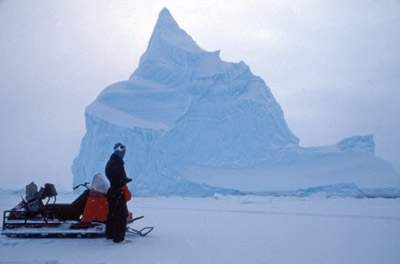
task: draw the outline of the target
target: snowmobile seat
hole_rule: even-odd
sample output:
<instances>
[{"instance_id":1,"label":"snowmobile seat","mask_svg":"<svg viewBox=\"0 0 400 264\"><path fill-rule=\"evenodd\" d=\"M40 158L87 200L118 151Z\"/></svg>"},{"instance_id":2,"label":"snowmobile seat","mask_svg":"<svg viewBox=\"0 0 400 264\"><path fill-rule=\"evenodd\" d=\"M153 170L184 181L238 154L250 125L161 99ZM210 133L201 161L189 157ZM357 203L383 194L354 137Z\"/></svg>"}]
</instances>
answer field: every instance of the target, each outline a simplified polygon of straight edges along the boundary
<instances>
[{"instance_id":1,"label":"snowmobile seat","mask_svg":"<svg viewBox=\"0 0 400 264\"><path fill-rule=\"evenodd\" d=\"M83 213L87 199L89 196L89 190L86 190L74 201L70 204L47 204L44 208L44 212L47 218L53 219L68 220L74 220L79 221L81 216Z\"/></svg>"}]
</instances>

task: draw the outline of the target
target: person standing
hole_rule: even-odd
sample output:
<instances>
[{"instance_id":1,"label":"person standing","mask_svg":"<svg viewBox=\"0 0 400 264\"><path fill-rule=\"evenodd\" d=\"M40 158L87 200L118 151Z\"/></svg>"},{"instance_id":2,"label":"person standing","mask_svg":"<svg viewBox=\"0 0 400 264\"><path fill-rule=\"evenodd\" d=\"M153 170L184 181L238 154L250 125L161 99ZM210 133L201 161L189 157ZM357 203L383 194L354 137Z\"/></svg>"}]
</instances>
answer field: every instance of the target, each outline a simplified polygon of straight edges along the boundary
<instances>
[{"instance_id":1,"label":"person standing","mask_svg":"<svg viewBox=\"0 0 400 264\"><path fill-rule=\"evenodd\" d=\"M106 165L105 171L107 177L110 182L110 187L107 192L107 199L109 208L109 212L107 216L106 231L106 239L113 239L113 242L118 243L124 241L126 229L126 220L128 216L127 201L131 199L131 194L126 184L133 180L128 178L125 171L123 158L126 152L126 147L120 143L114 145L114 151Z\"/></svg>"}]
</instances>

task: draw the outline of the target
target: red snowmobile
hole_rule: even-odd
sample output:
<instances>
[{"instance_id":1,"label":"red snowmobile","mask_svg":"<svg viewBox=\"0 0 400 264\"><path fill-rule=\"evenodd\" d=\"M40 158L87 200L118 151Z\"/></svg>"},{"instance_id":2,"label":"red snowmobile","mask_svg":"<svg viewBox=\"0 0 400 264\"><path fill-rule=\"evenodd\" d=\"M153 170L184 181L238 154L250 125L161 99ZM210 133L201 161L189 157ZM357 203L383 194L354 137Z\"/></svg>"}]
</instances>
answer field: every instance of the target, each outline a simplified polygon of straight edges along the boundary
<instances>
[{"instance_id":1,"label":"red snowmobile","mask_svg":"<svg viewBox=\"0 0 400 264\"><path fill-rule=\"evenodd\" d=\"M60 204L56 203L57 192L53 184L47 184L38 191L36 186L33 182L26 187L26 199L23 199L17 206L10 210L4 212L2 234L8 237L35 237L39 238L44 237L60 238L71 237L80 237L84 238L101 237L105 236L105 229L108 210L108 205L106 195L109 185L101 174L96 174L89 189L88 182L74 187L74 190L82 186L88 188L77 199L70 204ZM140 230L132 229L129 225L138 220L143 218L143 216L133 218L130 211L127 221L127 233L145 236L153 230L153 227L146 227ZM49 204L50 198L54 198L54 202ZM46 205L42 202L47 198Z\"/></svg>"}]
</instances>

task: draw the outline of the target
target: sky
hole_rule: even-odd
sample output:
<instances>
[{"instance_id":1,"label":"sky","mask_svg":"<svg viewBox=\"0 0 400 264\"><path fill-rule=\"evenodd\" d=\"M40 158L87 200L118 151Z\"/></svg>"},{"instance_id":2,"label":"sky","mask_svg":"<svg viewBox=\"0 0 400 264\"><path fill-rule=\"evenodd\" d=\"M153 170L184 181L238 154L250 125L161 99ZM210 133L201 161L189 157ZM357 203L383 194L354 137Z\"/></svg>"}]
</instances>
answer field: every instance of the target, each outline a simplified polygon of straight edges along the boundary
<instances>
[{"instance_id":1,"label":"sky","mask_svg":"<svg viewBox=\"0 0 400 264\"><path fill-rule=\"evenodd\" d=\"M117 0L55 1L39 0L0 0L0 187L4 189L19 189L33 181L39 185L49 182L64 190L70 190L72 186L71 166L74 158L78 155L81 141L85 133L84 110L107 85L127 79L138 66L140 56L144 53L160 11L166 6L180 26L206 51L220 50L222 60L229 62L244 61L253 73L264 80L283 109L288 126L300 140L300 145L305 147L335 144L344 138L356 135L374 134L376 155L390 162L400 171L400 0L375 1L371 0L336 1L314 0L305 1L247 0L230 1L224 0L189 1L173 0Z\"/></svg>"}]
</instances>

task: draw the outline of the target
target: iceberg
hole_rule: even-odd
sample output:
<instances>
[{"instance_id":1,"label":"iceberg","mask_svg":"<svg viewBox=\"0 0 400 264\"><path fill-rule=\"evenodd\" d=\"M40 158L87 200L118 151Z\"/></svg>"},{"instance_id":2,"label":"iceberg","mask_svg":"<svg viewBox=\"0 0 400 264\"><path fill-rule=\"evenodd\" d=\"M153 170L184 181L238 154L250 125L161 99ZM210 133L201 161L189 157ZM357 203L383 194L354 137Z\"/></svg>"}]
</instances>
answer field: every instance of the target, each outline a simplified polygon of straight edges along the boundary
<instances>
[{"instance_id":1,"label":"iceberg","mask_svg":"<svg viewBox=\"0 0 400 264\"><path fill-rule=\"evenodd\" d=\"M138 67L126 81L117 82L105 88L94 101L85 109L86 133L82 140L80 151L72 166L75 184L90 180L97 173L104 173L104 168L116 142L122 142L129 148L125 157L127 175L134 179L130 186L136 196L180 195L185 196L208 196L216 193L233 194L283 192L303 190L320 192L319 186L344 186L359 198L363 188L372 189L377 193L386 188L399 188L400 176L389 163L375 156L373 135L355 136L343 140L334 145L308 148L301 147L298 139L289 128L281 108L263 79L253 74L244 62L234 63L222 61L219 51L211 52L203 50L176 22L166 7L160 13L146 51L141 57Z\"/></svg>"}]
</instances>

